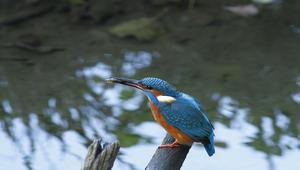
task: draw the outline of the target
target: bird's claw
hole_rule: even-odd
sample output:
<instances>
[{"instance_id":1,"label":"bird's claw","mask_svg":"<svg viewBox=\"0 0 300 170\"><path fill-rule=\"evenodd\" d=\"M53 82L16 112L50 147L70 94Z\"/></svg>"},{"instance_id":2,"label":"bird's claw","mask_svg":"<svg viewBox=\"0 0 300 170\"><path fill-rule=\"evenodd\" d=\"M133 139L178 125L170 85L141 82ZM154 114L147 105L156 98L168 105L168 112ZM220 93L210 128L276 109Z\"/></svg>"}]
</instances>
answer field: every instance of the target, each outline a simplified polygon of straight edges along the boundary
<instances>
[{"instance_id":1,"label":"bird's claw","mask_svg":"<svg viewBox=\"0 0 300 170\"><path fill-rule=\"evenodd\" d=\"M177 141L172 144L169 144L161 145L160 148L164 148L169 147L169 148L176 147L180 147L180 145Z\"/></svg>"}]
</instances>

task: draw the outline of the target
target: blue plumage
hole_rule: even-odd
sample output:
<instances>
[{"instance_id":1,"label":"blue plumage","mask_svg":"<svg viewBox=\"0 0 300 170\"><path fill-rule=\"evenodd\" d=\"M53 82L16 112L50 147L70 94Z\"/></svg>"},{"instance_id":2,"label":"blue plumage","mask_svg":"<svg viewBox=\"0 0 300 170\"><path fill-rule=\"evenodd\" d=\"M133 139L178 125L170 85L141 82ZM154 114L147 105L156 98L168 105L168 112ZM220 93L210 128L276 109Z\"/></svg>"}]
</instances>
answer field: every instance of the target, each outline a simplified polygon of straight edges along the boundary
<instances>
[{"instance_id":1,"label":"blue plumage","mask_svg":"<svg viewBox=\"0 0 300 170\"><path fill-rule=\"evenodd\" d=\"M158 103L158 107L163 115L163 116L167 122L178 129L194 139L202 142L209 156L212 156L215 151L214 148L214 137L213 130L214 128L205 111L203 107L197 100L186 94L180 93L183 94L177 97L175 102L169 103Z\"/></svg>"},{"instance_id":2,"label":"blue plumage","mask_svg":"<svg viewBox=\"0 0 300 170\"><path fill-rule=\"evenodd\" d=\"M176 90L176 88L171 85L167 82L163 80L156 78L143 78L140 82L150 87L163 93L163 95L171 96L176 99L174 102L170 103L165 102L161 103L157 103L157 107L159 108L161 113L166 121L168 123L194 139L202 142L209 156L213 155L215 151L214 146L214 135L213 130L214 128L204 108L201 103L192 97L186 94L180 92ZM149 94L150 98L154 98L153 94Z\"/></svg>"},{"instance_id":3,"label":"blue plumage","mask_svg":"<svg viewBox=\"0 0 300 170\"><path fill-rule=\"evenodd\" d=\"M203 143L204 146L206 151L207 151L208 155L211 156L215 153L214 142L214 135L215 134L211 133L208 138L209 138L209 139L211 143L210 144L206 143Z\"/></svg>"}]
</instances>

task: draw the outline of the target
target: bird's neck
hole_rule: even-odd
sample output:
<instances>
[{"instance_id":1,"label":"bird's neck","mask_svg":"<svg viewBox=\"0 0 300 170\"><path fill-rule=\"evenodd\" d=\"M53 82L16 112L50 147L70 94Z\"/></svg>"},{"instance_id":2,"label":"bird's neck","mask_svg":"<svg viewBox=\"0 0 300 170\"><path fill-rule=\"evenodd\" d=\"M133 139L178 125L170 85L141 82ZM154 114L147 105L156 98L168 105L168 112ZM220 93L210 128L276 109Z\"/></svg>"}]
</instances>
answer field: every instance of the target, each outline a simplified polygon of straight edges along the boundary
<instances>
[{"instance_id":1,"label":"bird's neck","mask_svg":"<svg viewBox=\"0 0 300 170\"><path fill-rule=\"evenodd\" d=\"M150 103L155 104L157 105L159 102L156 96L157 95L159 95L151 92L145 91L144 92L148 98L150 102Z\"/></svg>"},{"instance_id":2,"label":"bird's neck","mask_svg":"<svg viewBox=\"0 0 300 170\"><path fill-rule=\"evenodd\" d=\"M176 101L176 97L175 96L167 95L159 91L153 90L151 92L149 91L144 91L144 92L148 98L151 103L156 105L160 103L171 103L175 101ZM183 95L179 92L178 91L179 95L178 96L176 95L177 97L181 95Z\"/></svg>"}]
</instances>

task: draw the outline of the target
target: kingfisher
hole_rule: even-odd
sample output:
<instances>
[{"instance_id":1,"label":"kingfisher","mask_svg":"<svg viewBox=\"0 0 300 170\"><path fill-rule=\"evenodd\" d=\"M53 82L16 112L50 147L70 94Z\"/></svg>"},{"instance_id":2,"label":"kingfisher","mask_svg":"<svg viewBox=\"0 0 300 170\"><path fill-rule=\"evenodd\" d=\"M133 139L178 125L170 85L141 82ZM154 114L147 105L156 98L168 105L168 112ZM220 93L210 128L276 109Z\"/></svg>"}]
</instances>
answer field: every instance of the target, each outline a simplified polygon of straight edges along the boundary
<instances>
[{"instance_id":1,"label":"kingfisher","mask_svg":"<svg viewBox=\"0 0 300 170\"><path fill-rule=\"evenodd\" d=\"M161 79L152 77L147 77L140 80L135 80L123 78L113 77L109 77L111 78L105 79L106 83L117 83L133 87L140 90L147 96L149 100L152 113L156 121L172 136L177 140L172 144L161 145L160 148L171 147L178 147L181 145L187 145L191 147L194 142L200 142L203 144L208 155L211 156L215 153L214 142L214 132L213 134L214 127L207 114L206 111L201 103L190 95L180 92L173 86L167 82Z\"/></svg>"}]
</instances>

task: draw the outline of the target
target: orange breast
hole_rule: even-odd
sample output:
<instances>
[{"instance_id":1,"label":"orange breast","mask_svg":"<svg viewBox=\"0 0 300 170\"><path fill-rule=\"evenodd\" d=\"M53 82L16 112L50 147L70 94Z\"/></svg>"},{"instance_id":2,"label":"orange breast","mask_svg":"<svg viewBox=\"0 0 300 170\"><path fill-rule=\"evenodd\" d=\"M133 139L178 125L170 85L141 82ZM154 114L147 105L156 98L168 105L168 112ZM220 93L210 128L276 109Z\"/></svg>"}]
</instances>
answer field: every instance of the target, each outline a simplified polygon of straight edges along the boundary
<instances>
[{"instance_id":1,"label":"orange breast","mask_svg":"<svg viewBox=\"0 0 300 170\"><path fill-rule=\"evenodd\" d=\"M191 146L195 140L182 132L178 129L166 122L161 113L160 115L159 108L157 108L157 105L153 104L150 100L150 104L153 115L156 121L172 136L181 144L185 144Z\"/></svg>"}]
</instances>

